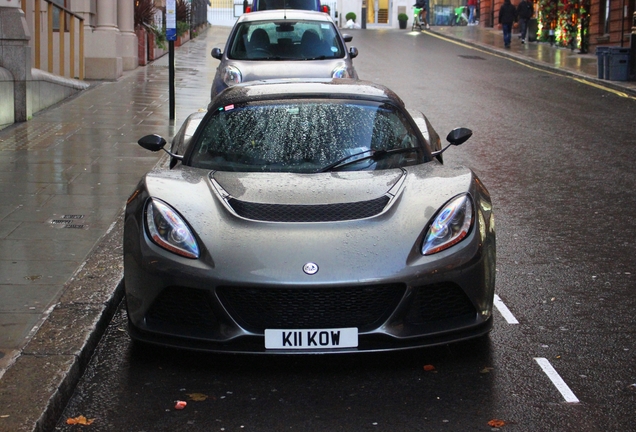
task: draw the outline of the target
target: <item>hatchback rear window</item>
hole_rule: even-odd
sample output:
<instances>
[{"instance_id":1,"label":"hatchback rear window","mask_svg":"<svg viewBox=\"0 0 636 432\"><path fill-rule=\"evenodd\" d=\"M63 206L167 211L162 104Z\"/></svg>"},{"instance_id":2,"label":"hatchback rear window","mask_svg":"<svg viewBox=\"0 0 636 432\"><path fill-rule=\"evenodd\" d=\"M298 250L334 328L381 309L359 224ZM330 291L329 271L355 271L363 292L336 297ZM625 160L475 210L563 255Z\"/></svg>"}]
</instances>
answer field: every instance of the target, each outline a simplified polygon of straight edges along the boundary
<instances>
[{"instance_id":1,"label":"hatchback rear window","mask_svg":"<svg viewBox=\"0 0 636 432\"><path fill-rule=\"evenodd\" d=\"M320 6L320 2L316 0L255 0L254 3L253 10L256 11L278 9L291 9L310 10L321 11Z\"/></svg>"},{"instance_id":2,"label":"hatchback rear window","mask_svg":"<svg viewBox=\"0 0 636 432\"><path fill-rule=\"evenodd\" d=\"M240 60L271 60L275 59L284 60L331 59L344 58L345 48L334 25L325 21L293 21L286 20L266 22L262 21L241 23L237 28L227 55L229 59Z\"/></svg>"}]
</instances>

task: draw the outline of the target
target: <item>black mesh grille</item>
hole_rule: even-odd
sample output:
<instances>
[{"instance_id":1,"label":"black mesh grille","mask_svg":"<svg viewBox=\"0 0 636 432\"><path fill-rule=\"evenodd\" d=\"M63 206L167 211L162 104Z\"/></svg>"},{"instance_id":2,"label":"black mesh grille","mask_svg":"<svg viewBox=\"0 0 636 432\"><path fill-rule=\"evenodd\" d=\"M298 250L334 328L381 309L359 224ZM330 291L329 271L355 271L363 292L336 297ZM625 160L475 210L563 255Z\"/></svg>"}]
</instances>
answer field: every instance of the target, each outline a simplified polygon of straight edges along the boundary
<instances>
[{"instance_id":1,"label":"black mesh grille","mask_svg":"<svg viewBox=\"0 0 636 432\"><path fill-rule=\"evenodd\" d=\"M167 326L180 328L199 329L213 329L218 327L218 321L212 310L208 291L182 287L173 286L165 289L156 299L146 315L146 319L149 326L153 327L160 326Z\"/></svg>"},{"instance_id":2,"label":"black mesh grille","mask_svg":"<svg viewBox=\"0 0 636 432\"><path fill-rule=\"evenodd\" d=\"M379 214L385 207L389 201L389 197L383 196L373 200L348 203L313 205L285 205L252 203L231 198L227 201L239 216L255 220L277 222L322 222L351 220L369 217Z\"/></svg>"},{"instance_id":3,"label":"black mesh grille","mask_svg":"<svg viewBox=\"0 0 636 432\"><path fill-rule=\"evenodd\" d=\"M412 324L424 324L436 321L460 317L469 315L474 316L476 311L472 303L461 288L455 284L451 283L442 283L415 288L415 296L412 302L406 321Z\"/></svg>"},{"instance_id":4,"label":"black mesh grille","mask_svg":"<svg viewBox=\"0 0 636 432\"><path fill-rule=\"evenodd\" d=\"M385 321L397 306L405 292L405 286L398 284L359 287L331 288L259 288L221 287L217 289L217 294L224 305L241 326L251 331L260 332L266 329L299 329L356 327L363 331L374 328Z\"/></svg>"}]
</instances>

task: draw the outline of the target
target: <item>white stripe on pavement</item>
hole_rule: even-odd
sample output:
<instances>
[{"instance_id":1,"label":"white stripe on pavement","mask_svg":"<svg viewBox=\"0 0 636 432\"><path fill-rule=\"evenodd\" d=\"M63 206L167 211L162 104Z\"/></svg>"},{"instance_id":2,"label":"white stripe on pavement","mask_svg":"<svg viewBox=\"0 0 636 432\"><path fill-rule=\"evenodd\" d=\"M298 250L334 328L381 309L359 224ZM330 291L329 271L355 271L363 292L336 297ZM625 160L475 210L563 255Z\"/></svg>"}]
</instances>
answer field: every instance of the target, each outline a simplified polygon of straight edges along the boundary
<instances>
[{"instance_id":1,"label":"white stripe on pavement","mask_svg":"<svg viewBox=\"0 0 636 432\"><path fill-rule=\"evenodd\" d=\"M535 358L535 362L536 361L564 398L566 402L571 403L579 403L579 400L574 394L563 380L552 366L548 360L544 358Z\"/></svg>"},{"instance_id":2,"label":"white stripe on pavement","mask_svg":"<svg viewBox=\"0 0 636 432\"><path fill-rule=\"evenodd\" d=\"M504 318L510 324L520 324L517 320L507 307L503 302L499 296L495 294L494 297L494 304L495 306Z\"/></svg>"}]
</instances>

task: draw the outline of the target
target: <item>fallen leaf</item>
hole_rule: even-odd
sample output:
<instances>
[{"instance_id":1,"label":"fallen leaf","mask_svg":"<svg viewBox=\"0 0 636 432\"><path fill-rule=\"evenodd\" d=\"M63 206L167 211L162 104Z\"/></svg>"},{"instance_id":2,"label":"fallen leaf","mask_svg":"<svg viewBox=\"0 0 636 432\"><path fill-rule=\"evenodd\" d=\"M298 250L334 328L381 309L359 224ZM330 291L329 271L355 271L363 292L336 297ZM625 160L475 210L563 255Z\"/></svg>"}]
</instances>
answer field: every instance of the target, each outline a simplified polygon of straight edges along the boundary
<instances>
[{"instance_id":1,"label":"fallen leaf","mask_svg":"<svg viewBox=\"0 0 636 432\"><path fill-rule=\"evenodd\" d=\"M193 401L204 401L210 396L200 393L191 393L189 394L185 394Z\"/></svg>"},{"instance_id":2,"label":"fallen leaf","mask_svg":"<svg viewBox=\"0 0 636 432\"><path fill-rule=\"evenodd\" d=\"M186 407L187 403L188 402L184 401L177 400L175 405L175 409L178 410L182 410Z\"/></svg>"},{"instance_id":3,"label":"fallen leaf","mask_svg":"<svg viewBox=\"0 0 636 432\"><path fill-rule=\"evenodd\" d=\"M486 374L491 372L494 368L492 367L486 367L481 370L480 371L481 374Z\"/></svg>"},{"instance_id":4,"label":"fallen leaf","mask_svg":"<svg viewBox=\"0 0 636 432\"><path fill-rule=\"evenodd\" d=\"M72 425L78 424L81 425L90 425L95 421L94 417L93 419L87 419L85 416L81 415L74 418L68 418L66 422L67 424Z\"/></svg>"},{"instance_id":5,"label":"fallen leaf","mask_svg":"<svg viewBox=\"0 0 636 432\"><path fill-rule=\"evenodd\" d=\"M0 418L7 418L11 415L0 415Z\"/></svg>"},{"instance_id":6,"label":"fallen leaf","mask_svg":"<svg viewBox=\"0 0 636 432\"><path fill-rule=\"evenodd\" d=\"M488 422L488 424L489 426L495 428L501 427L505 425L507 423L503 420L497 419L493 419Z\"/></svg>"},{"instance_id":7,"label":"fallen leaf","mask_svg":"<svg viewBox=\"0 0 636 432\"><path fill-rule=\"evenodd\" d=\"M424 371L434 371L435 369L435 367L434 366L429 364L430 365L424 365L423 367Z\"/></svg>"}]
</instances>

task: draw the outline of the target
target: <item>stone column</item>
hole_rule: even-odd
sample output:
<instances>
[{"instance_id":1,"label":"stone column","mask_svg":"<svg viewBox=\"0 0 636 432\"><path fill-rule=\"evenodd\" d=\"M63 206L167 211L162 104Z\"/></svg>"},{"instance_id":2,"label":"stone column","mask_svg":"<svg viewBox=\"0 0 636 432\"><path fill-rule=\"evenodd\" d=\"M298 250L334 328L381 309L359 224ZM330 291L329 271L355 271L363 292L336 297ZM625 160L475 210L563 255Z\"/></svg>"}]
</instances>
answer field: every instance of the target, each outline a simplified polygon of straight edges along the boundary
<instances>
[{"instance_id":1,"label":"stone column","mask_svg":"<svg viewBox=\"0 0 636 432\"><path fill-rule=\"evenodd\" d=\"M0 66L10 72L14 81L14 122L25 122L32 116L32 108L30 91L31 75L31 49L28 44L30 37L24 13L19 7L0 7Z\"/></svg>"},{"instance_id":2,"label":"stone column","mask_svg":"<svg viewBox=\"0 0 636 432\"><path fill-rule=\"evenodd\" d=\"M118 18L117 20L120 33L119 46L119 54L121 55L123 63L123 71L135 69L138 65L138 52L137 37L134 31L134 0L117 0L117 6Z\"/></svg>"},{"instance_id":3,"label":"stone column","mask_svg":"<svg viewBox=\"0 0 636 432\"><path fill-rule=\"evenodd\" d=\"M115 80L121 76L123 72L123 63L122 58L118 51L120 33L117 23L117 1L109 0L99 0L96 6L96 28L86 35L85 68L85 75L86 79L108 80Z\"/></svg>"}]
</instances>

